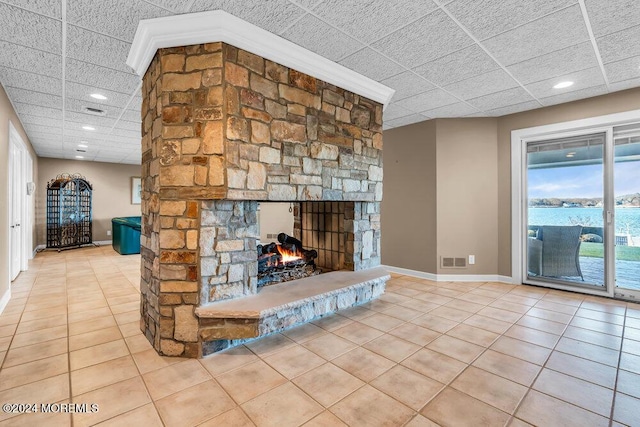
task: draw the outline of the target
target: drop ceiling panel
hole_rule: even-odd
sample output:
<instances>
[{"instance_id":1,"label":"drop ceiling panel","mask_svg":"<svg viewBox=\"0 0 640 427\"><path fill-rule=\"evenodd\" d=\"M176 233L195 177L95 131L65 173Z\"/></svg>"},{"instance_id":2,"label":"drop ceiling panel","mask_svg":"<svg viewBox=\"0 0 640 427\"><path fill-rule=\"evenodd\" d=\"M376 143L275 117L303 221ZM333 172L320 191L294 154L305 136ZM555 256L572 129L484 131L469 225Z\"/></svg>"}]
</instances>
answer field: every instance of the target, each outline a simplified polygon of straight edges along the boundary
<instances>
[{"instance_id":1,"label":"drop ceiling panel","mask_svg":"<svg viewBox=\"0 0 640 427\"><path fill-rule=\"evenodd\" d=\"M30 115L61 120L62 118L62 109L57 109L22 103L14 102L14 106L19 114L28 114Z\"/></svg>"},{"instance_id":2,"label":"drop ceiling panel","mask_svg":"<svg viewBox=\"0 0 640 427\"><path fill-rule=\"evenodd\" d=\"M114 125L116 120L112 118L95 116L87 114L78 113L73 111L66 111L65 116L66 121L65 126L70 125L74 126L76 125L80 127L87 125L95 127L97 132L103 132L108 130Z\"/></svg>"},{"instance_id":3,"label":"drop ceiling panel","mask_svg":"<svg viewBox=\"0 0 640 427\"><path fill-rule=\"evenodd\" d=\"M8 3L26 10L48 16L57 19L61 19L61 0L2 0L3 3Z\"/></svg>"},{"instance_id":4,"label":"drop ceiling panel","mask_svg":"<svg viewBox=\"0 0 640 427\"><path fill-rule=\"evenodd\" d=\"M13 102L35 105L52 108L62 108L62 97L50 94L42 93L20 88L10 87L5 88L8 95L9 95Z\"/></svg>"},{"instance_id":5,"label":"drop ceiling panel","mask_svg":"<svg viewBox=\"0 0 640 427\"><path fill-rule=\"evenodd\" d=\"M451 85L445 86L445 89L457 95L462 99L470 99L496 92L498 92L518 86L518 83L512 78L502 69L498 69L472 78L457 82Z\"/></svg>"},{"instance_id":6,"label":"drop ceiling panel","mask_svg":"<svg viewBox=\"0 0 640 427\"><path fill-rule=\"evenodd\" d=\"M67 0L67 21L71 24L78 25L96 32L131 42L135 34L139 20L171 15L171 12L142 0L102 0L95 2L91 2L84 0Z\"/></svg>"},{"instance_id":7,"label":"drop ceiling panel","mask_svg":"<svg viewBox=\"0 0 640 427\"><path fill-rule=\"evenodd\" d=\"M139 127L140 122L141 124L141 119L140 115L141 115L139 108L134 110L132 109L126 110L122 115L121 120L131 122L137 123Z\"/></svg>"},{"instance_id":8,"label":"drop ceiling panel","mask_svg":"<svg viewBox=\"0 0 640 427\"><path fill-rule=\"evenodd\" d=\"M540 101L545 105L551 105L563 103L585 98L588 98L601 95L607 93L607 88L604 84L600 86L590 87L583 89L555 95L549 97L541 98Z\"/></svg>"},{"instance_id":9,"label":"drop ceiling panel","mask_svg":"<svg viewBox=\"0 0 640 427\"><path fill-rule=\"evenodd\" d=\"M578 45L572 46L544 55L521 62L508 67L508 69L521 83L526 84L547 79L576 71L599 66L593 47L591 42L585 42Z\"/></svg>"},{"instance_id":10,"label":"drop ceiling panel","mask_svg":"<svg viewBox=\"0 0 640 427\"><path fill-rule=\"evenodd\" d=\"M133 132L136 132L139 136L140 134L140 130L141 126L139 122L135 122L120 120L114 126L116 127L113 129L125 130Z\"/></svg>"},{"instance_id":11,"label":"drop ceiling panel","mask_svg":"<svg viewBox=\"0 0 640 427\"><path fill-rule=\"evenodd\" d=\"M342 65L377 81L379 81L402 72L406 69L405 68L384 56L369 48L365 48L345 58L339 62Z\"/></svg>"},{"instance_id":12,"label":"drop ceiling panel","mask_svg":"<svg viewBox=\"0 0 640 427\"><path fill-rule=\"evenodd\" d=\"M173 12L180 13L185 13L189 11L188 9L193 2L193 0L147 0L148 2ZM211 3L215 3L213 0Z\"/></svg>"},{"instance_id":13,"label":"drop ceiling panel","mask_svg":"<svg viewBox=\"0 0 640 427\"><path fill-rule=\"evenodd\" d=\"M605 64L611 62L619 61L631 57L637 56L640 52L640 25L636 26L598 38L597 42L601 55L602 59Z\"/></svg>"},{"instance_id":14,"label":"drop ceiling panel","mask_svg":"<svg viewBox=\"0 0 640 427\"><path fill-rule=\"evenodd\" d=\"M140 129L138 128L137 130L133 131L123 129L115 128L114 128L111 133L112 135L116 136L120 136L128 138L132 141L135 141L135 143L139 143L141 138Z\"/></svg>"},{"instance_id":15,"label":"drop ceiling panel","mask_svg":"<svg viewBox=\"0 0 640 427\"><path fill-rule=\"evenodd\" d=\"M414 112L418 112L434 109L446 105L453 104L459 102L454 96L440 89L436 89L412 97L406 98L397 102L398 105Z\"/></svg>"},{"instance_id":16,"label":"drop ceiling panel","mask_svg":"<svg viewBox=\"0 0 640 427\"><path fill-rule=\"evenodd\" d=\"M640 56L636 56L619 61L606 64L604 65L605 71L610 82L619 82L627 80L640 78Z\"/></svg>"},{"instance_id":17,"label":"drop ceiling panel","mask_svg":"<svg viewBox=\"0 0 640 427\"><path fill-rule=\"evenodd\" d=\"M385 122L391 120L399 118L405 116L413 114L413 111L410 110L401 106L397 102L392 104L386 108L383 115L383 119Z\"/></svg>"},{"instance_id":18,"label":"drop ceiling panel","mask_svg":"<svg viewBox=\"0 0 640 427\"><path fill-rule=\"evenodd\" d=\"M521 26L483 41L483 45L505 66L513 64L589 40L587 29L579 6L575 5Z\"/></svg>"},{"instance_id":19,"label":"drop ceiling panel","mask_svg":"<svg viewBox=\"0 0 640 427\"><path fill-rule=\"evenodd\" d=\"M420 76L410 71L406 71L402 73L388 78L381 81L381 83L396 90L393 99L395 101L433 89L433 85ZM384 113L386 117L389 108L395 104L391 103Z\"/></svg>"},{"instance_id":20,"label":"drop ceiling panel","mask_svg":"<svg viewBox=\"0 0 640 427\"><path fill-rule=\"evenodd\" d=\"M80 101L97 102L101 105L105 106L105 108L114 107L124 108L128 103L131 96L130 94L117 92L96 87L68 81L65 86L66 94L68 99L74 99ZM97 101L89 95L93 93L98 93L107 97L107 100Z\"/></svg>"},{"instance_id":21,"label":"drop ceiling panel","mask_svg":"<svg viewBox=\"0 0 640 427\"><path fill-rule=\"evenodd\" d=\"M528 85L527 87L533 95L539 98L544 98L570 92L581 90L590 87L604 85L605 83L603 76L599 67L595 67L589 69L567 74L557 77ZM573 81L574 85L564 89L554 89L553 86L562 81Z\"/></svg>"},{"instance_id":22,"label":"drop ceiling panel","mask_svg":"<svg viewBox=\"0 0 640 427\"><path fill-rule=\"evenodd\" d=\"M72 82L109 90L122 93L132 93L138 86L140 82L140 78L136 75L131 73L127 73L96 65L72 59L67 59L66 72L66 78Z\"/></svg>"},{"instance_id":23,"label":"drop ceiling panel","mask_svg":"<svg viewBox=\"0 0 640 427\"><path fill-rule=\"evenodd\" d=\"M480 112L477 108L464 102L460 102L458 103L449 105L426 111L421 112L422 115L427 116L431 118L448 118L465 116Z\"/></svg>"},{"instance_id":24,"label":"drop ceiling panel","mask_svg":"<svg viewBox=\"0 0 640 427\"><path fill-rule=\"evenodd\" d=\"M429 80L439 85L443 86L478 75L494 70L500 67L479 45L473 43L473 45L414 68L414 71ZM468 64L474 64L472 68Z\"/></svg>"},{"instance_id":25,"label":"drop ceiling panel","mask_svg":"<svg viewBox=\"0 0 640 427\"><path fill-rule=\"evenodd\" d=\"M349 34L361 40L375 41L404 26L408 23L435 10L437 6L430 0L417 1L413 0L375 1L370 0L362 1L326 0L314 9L314 13L327 22L331 22Z\"/></svg>"},{"instance_id":26,"label":"drop ceiling panel","mask_svg":"<svg viewBox=\"0 0 640 427\"><path fill-rule=\"evenodd\" d=\"M21 114L20 117L21 122L25 125L28 124L36 124L46 126L50 128L62 128L62 123L60 120L40 117L27 114Z\"/></svg>"},{"instance_id":27,"label":"drop ceiling panel","mask_svg":"<svg viewBox=\"0 0 640 427\"><path fill-rule=\"evenodd\" d=\"M415 123L424 121L430 118L419 114L415 114L407 116L403 117L386 122L387 129L403 126Z\"/></svg>"},{"instance_id":28,"label":"drop ceiling panel","mask_svg":"<svg viewBox=\"0 0 640 427\"><path fill-rule=\"evenodd\" d=\"M57 135L62 136L62 129L57 127L52 127L44 125L39 124L27 123L23 123L26 130L35 134L48 135Z\"/></svg>"},{"instance_id":29,"label":"drop ceiling panel","mask_svg":"<svg viewBox=\"0 0 640 427\"><path fill-rule=\"evenodd\" d=\"M105 117L109 118L114 120L118 118L122 110L121 108L111 106L107 106L99 103L86 100L79 100L67 97L65 106L68 111L90 116L93 117L85 111L86 107L98 109L105 111Z\"/></svg>"},{"instance_id":30,"label":"drop ceiling panel","mask_svg":"<svg viewBox=\"0 0 640 427\"><path fill-rule=\"evenodd\" d=\"M483 111L488 111L512 105L535 100L521 87L515 87L507 90L486 95L468 100L468 102Z\"/></svg>"},{"instance_id":31,"label":"drop ceiling panel","mask_svg":"<svg viewBox=\"0 0 640 427\"><path fill-rule=\"evenodd\" d=\"M60 21L13 6L4 3L0 3L0 39L20 45L58 54L61 54L62 36L62 25Z\"/></svg>"},{"instance_id":32,"label":"drop ceiling panel","mask_svg":"<svg viewBox=\"0 0 640 427\"><path fill-rule=\"evenodd\" d=\"M73 25L67 25L67 56L74 59L132 74L134 73L126 64L122 62L122 58L126 58L130 49L131 44L120 40L90 31L84 29Z\"/></svg>"},{"instance_id":33,"label":"drop ceiling panel","mask_svg":"<svg viewBox=\"0 0 640 427\"><path fill-rule=\"evenodd\" d=\"M637 25L640 21L640 11L637 0L585 0L585 4L593 30L595 36L598 37L625 29Z\"/></svg>"},{"instance_id":34,"label":"drop ceiling panel","mask_svg":"<svg viewBox=\"0 0 640 427\"><path fill-rule=\"evenodd\" d=\"M535 109L542 107L539 102L535 101L528 101L521 103L517 104L498 108L487 111L486 114L487 116L496 117Z\"/></svg>"},{"instance_id":35,"label":"drop ceiling panel","mask_svg":"<svg viewBox=\"0 0 640 427\"><path fill-rule=\"evenodd\" d=\"M223 1L217 0L196 0L191 11L199 11L212 10L221 8L230 13L236 16L273 33L278 34L296 20L304 15L305 11L287 0L272 0L268 1L260 0L227 0Z\"/></svg>"},{"instance_id":36,"label":"drop ceiling panel","mask_svg":"<svg viewBox=\"0 0 640 427\"><path fill-rule=\"evenodd\" d=\"M474 36L481 40L488 38L544 16L576 3L576 0L472 0L455 0L445 6Z\"/></svg>"},{"instance_id":37,"label":"drop ceiling panel","mask_svg":"<svg viewBox=\"0 0 640 427\"><path fill-rule=\"evenodd\" d=\"M437 10L424 17L375 42L372 46L402 64L411 68L461 49L473 43L463 30L458 26L441 10Z\"/></svg>"},{"instance_id":38,"label":"drop ceiling panel","mask_svg":"<svg viewBox=\"0 0 640 427\"><path fill-rule=\"evenodd\" d=\"M306 15L284 32L282 36L287 39L314 52L334 61L338 61L343 58L352 54L364 47L363 44L357 41L353 38L335 29L311 15Z\"/></svg>"},{"instance_id":39,"label":"drop ceiling panel","mask_svg":"<svg viewBox=\"0 0 640 427\"><path fill-rule=\"evenodd\" d=\"M25 47L12 43L10 43L0 40L0 66L31 72L57 78L61 78L62 66L62 60L61 56L38 50Z\"/></svg>"},{"instance_id":40,"label":"drop ceiling panel","mask_svg":"<svg viewBox=\"0 0 640 427\"><path fill-rule=\"evenodd\" d=\"M43 93L55 94L60 95L62 91L62 83L61 79L14 69L5 67L0 67L0 80L5 88L10 87L28 89Z\"/></svg>"},{"instance_id":41,"label":"drop ceiling panel","mask_svg":"<svg viewBox=\"0 0 640 427\"><path fill-rule=\"evenodd\" d=\"M611 92L613 92L632 88L639 87L640 87L640 78L635 78L637 79L631 79L619 82L611 83L609 86Z\"/></svg>"}]
</instances>

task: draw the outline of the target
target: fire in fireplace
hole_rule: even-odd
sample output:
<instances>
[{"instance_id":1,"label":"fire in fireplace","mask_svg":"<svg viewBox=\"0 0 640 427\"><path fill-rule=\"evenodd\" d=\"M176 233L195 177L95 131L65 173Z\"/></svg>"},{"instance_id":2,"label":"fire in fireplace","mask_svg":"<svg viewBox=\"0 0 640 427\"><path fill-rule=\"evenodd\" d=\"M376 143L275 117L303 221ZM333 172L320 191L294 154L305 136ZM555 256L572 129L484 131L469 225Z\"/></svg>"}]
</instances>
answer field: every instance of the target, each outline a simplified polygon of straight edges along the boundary
<instances>
[{"instance_id":1,"label":"fire in fireplace","mask_svg":"<svg viewBox=\"0 0 640 427\"><path fill-rule=\"evenodd\" d=\"M315 266L315 260L318 256L317 251L304 249L301 241L284 233L280 233L277 238L279 243L272 242L266 245L257 245L258 261L258 287L302 278L320 274L321 270Z\"/></svg>"}]
</instances>

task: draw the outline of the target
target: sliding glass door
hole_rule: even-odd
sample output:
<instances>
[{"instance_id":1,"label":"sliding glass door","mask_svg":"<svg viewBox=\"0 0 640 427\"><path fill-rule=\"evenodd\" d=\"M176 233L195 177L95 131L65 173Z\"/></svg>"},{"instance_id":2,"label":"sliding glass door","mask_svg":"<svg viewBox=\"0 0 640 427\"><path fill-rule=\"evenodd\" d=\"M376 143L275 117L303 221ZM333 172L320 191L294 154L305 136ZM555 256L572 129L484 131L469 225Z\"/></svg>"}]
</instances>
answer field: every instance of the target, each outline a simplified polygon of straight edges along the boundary
<instances>
[{"instance_id":1,"label":"sliding glass door","mask_svg":"<svg viewBox=\"0 0 640 427\"><path fill-rule=\"evenodd\" d=\"M547 285L559 285L563 287L578 287L605 290L608 270L606 249L610 226L607 220L607 179L606 152L607 132L594 132L560 138L553 138L526 142L526 208L524 212L526 219L525 242L526 282Z\"/></svg>"},{"instance_id":2,"label":"sliding glass door","mask_svg":"<svg viewBox=\"0 0 640 427\"><path fill-rule=\"evenodd\" d=\"M622 298L640 300L640 124L615 127L613 131L614 149L614 159L613 174L614 178L615 234L615 294Z\"/></svg>"}]
</instances>

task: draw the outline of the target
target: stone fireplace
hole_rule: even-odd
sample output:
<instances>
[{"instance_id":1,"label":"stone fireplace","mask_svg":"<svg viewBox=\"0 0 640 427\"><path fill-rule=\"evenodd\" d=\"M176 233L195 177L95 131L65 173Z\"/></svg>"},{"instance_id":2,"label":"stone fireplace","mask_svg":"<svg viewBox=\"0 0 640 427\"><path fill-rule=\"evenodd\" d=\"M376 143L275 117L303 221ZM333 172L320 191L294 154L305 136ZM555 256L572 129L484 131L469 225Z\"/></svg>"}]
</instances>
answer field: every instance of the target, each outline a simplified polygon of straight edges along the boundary
<instances>
[{"instance_id":1,"label":"stone fireplace","mask_svg":"<svg viewBox=\"0 0 640 427\"><path fill-rule=\"evenodd\" d=\"M174 356L199 357L380 296L389 274L377 267L380 263L380 202L382 198L382 104L223 41L157 49L143 76L142 147L141 328L158 353ZM257 211L259 201L293 202L296 208L295 235L309 249L317 250L317 265L333 272L266 287L258 292L256 247L259 239Z\"/></svg>"}]
</instances>

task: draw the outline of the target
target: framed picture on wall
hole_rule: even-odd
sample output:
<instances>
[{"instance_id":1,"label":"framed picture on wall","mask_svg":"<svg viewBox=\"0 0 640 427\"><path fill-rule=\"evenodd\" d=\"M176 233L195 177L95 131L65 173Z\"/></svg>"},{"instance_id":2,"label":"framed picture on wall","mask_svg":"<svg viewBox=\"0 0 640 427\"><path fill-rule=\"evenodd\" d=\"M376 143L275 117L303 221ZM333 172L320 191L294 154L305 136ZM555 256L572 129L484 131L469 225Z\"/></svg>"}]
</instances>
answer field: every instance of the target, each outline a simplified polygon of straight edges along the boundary
<instances>
[{"instance_id":1,"label":"framed picture on wall","mask_svg":"<svg viewBox=\"0 0 640 427\"><path fill-rule=\"evenodd\" d=\"M141 177L132 177L131 180L131 203L134 204L141 204L141 194L142 190L141 185Z\"/></svg>"}]
</instances>

